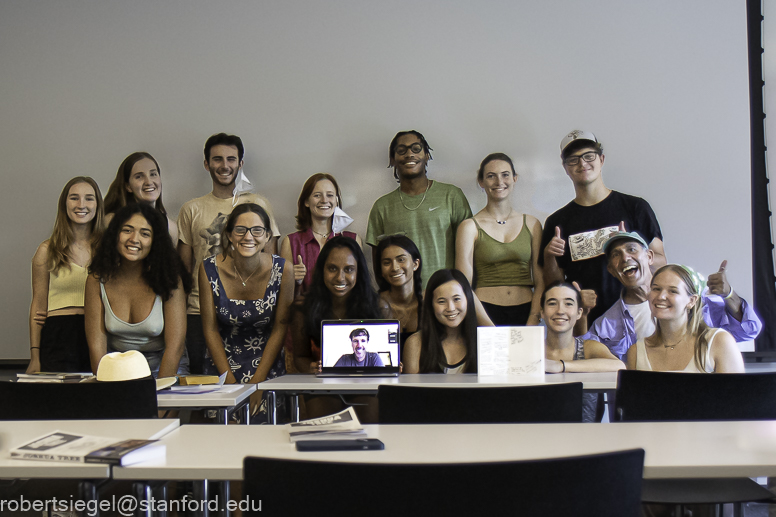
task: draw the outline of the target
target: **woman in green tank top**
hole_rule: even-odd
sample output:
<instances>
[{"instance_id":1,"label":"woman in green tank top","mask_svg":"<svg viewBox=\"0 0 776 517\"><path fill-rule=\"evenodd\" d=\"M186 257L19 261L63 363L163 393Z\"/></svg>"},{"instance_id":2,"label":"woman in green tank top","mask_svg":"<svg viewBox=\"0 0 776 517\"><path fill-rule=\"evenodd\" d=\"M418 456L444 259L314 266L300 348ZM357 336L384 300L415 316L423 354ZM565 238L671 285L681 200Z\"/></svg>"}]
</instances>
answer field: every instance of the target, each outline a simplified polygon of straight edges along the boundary
<instances>
[{"instance_id":1,"label":"woman in green tank top","mask_svg":"<svg viewBox=\"0 0 776 517\"><path fill-rule=\"evenodd\" d=\"M489 154L482 162L477 175L478 183L487 195L487 205L472 218L464 221L458 226L456 242L456 268L463 272L472 285L491 319L497 325L538 325L540 321L540 299L544 284L538 261L542 230L541 224L535 217L515 211L512 206L511 195L518 178L510 157L502 153Z\"/></svg>"}]
</instances>

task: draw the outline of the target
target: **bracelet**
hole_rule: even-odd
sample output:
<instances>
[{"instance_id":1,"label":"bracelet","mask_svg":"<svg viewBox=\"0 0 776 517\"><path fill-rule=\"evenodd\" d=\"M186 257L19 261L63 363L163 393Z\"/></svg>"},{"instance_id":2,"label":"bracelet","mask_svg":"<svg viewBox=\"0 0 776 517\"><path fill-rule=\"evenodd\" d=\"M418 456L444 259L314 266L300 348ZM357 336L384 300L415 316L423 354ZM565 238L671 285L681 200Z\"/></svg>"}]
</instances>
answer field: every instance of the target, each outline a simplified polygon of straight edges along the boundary
<instances>
[{"instance_id":1,"label":"bracelet","mask_svg":"<svg viewBox=\"0 0 776 517\"><path fill-rule=\"evenodd\" d=\"M734 291L731 286L731 288L730 293L722 299L726 300L731 298L734 292Z\"/></svg>"},{"instance_id":2,"label":"bracelet","mask_svg":"<svg viewBox=\"0 0 776 517\"><path fill-rule=\"evenodd\" d=\"M35 349L40 349L40 347L30 347L30 350Z\"/></svg>"},{"instance_id":3,"label":"bracelet","mask_svg":"<svg viewBox=\"0 0 776 517\"><path fill-rule=\"evenodd\" d=\"M563 368L561 373L565 373L566 369L565 361L561 359L560 361L562 364Z\"/></svg>"}]
</instances>

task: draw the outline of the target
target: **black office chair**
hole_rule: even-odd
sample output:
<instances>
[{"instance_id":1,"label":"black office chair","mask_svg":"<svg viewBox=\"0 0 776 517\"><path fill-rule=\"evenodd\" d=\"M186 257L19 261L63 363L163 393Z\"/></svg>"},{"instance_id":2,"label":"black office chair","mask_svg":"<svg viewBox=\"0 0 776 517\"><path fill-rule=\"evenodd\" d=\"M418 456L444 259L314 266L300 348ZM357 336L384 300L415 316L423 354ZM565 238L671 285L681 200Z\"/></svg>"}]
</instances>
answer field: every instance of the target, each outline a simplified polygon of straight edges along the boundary
<instances>
[{"instance_id":1,"label":"black office chair","mask_svg":"<svg viewBox=\"0 0 776 517\"><path fill-rule=\"evenodd\" d=\"M156 418L158 414L155 380L149 377L144 379L110 382L57 383L36 383L0 382L0 420L51 420L72 419L76 420L97 419L135 419Z\"/></svg>"},{"instance_id":2,"label":"black office chair","mask_svg":"<svg viewBox=\"0 0 776 517\"><path fill-rule=\"evenodd\" d=\"M382 385L378 386L379 420L380 424L439 424L472 423L569 423L582 421L582 383L568 383L533 386L450 388L440 388Z\"/></svg>"},{"instance_id":3,"label":"black office chair","mask_svg":"<svg viewBox=\"0 0 776 517\"><path fill-rule=\"evenodd\" d=\"M358 515L403 517L444 515L448 517L490 515L605 517L638 516L640 509L640 489L645 451L639 449L581 457L493 463L412 464L350 463L289 460L247 457L244 461L243 493L251 502L261 501L261 510L248 515L276 515L309 517L313 515Z\"/></svg>"},{"instance_id":4,"label":"black office chair","mask_svg":"<svg viewBox=\"0 0 776 517\"><path fill-rule=\"evenodd\" d=\"M619 370L615 404L615 416L617 421L625 422L642 421L713 421L736 420L776 420L776 373L740 374L689 374L683 373ZM775 495L749 478L726 478L722 479L684 479L680 480L644 479L642 501L648 503L662 503L680 506L692 504L717 504L734 503L734 513L741 516L743 502L773 502Z\"/></svg>"}]
</instances>

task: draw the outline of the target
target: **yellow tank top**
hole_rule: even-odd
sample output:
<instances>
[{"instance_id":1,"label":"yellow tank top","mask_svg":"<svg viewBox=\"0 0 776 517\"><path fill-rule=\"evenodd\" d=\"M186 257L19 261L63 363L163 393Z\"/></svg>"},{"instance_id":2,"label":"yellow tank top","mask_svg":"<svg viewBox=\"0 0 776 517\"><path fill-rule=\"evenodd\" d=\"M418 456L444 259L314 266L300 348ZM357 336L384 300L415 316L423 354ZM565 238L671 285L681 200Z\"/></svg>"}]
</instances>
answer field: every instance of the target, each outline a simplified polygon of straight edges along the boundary
<instances>
[{"instance_id":1,"label":"yellow tank top","mask_svg":"<svg viewBox=\"0 0 776 517\"><path fill-rule=\"evenodd\" d=\"M506 243L499 242L486 233L479 225L475 219L473 219L478 231L478 238L474 246L473 266L476 273L476 287L517 286L534 286L531 271L531 236L524 213L523 220L523 226L519 234L513 241Z\"/></svg>"},{"instance_id":2,"label":"yellow tank top","mask_svg":"<svg viewBox=\"0 0 776 517\"><path fill-rule=\"evenodd\" d=\"M72 263L70 263L70 269L64 266L60 268L57 274L49 273L48 305L48 311L69 307L83 307L85 286L88 275L88 269Z\"/></svg>"}]
</instances>

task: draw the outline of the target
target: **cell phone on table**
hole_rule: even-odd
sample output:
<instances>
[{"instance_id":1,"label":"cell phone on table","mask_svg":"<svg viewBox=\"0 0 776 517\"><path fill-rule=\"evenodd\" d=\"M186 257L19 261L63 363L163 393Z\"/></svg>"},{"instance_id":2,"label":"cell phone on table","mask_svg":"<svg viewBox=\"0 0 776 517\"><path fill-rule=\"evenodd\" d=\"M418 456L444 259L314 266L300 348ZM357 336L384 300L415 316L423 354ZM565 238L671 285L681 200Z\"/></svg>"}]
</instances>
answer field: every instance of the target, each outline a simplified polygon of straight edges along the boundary
<instances>
[{"instance_id":1,"label":"cell phone on table","mask_svg":"<svg viewBox=\"0 0 776 517\"><path fill-rule=\"evenodd\" d=\"M327 451L346 451L369 450L384 450L384 443L378 439L372 438L364 439L352 439L330 440L301 440L296 442L296 450L302 452Z\"/></svg>"}]
</instances>

